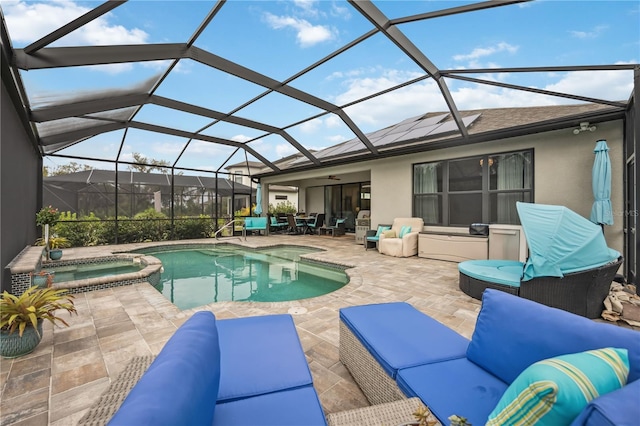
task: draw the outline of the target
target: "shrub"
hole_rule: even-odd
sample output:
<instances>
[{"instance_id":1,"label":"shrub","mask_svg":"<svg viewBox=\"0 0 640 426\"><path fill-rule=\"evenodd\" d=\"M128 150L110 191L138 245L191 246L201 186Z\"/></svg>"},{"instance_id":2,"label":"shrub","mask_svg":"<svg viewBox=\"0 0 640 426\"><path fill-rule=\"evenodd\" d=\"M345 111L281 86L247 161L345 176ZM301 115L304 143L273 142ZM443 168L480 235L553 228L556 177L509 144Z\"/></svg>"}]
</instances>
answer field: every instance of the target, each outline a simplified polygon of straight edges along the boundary
<instances>
[{"instance_id":1,"label":"shrub","mask_svg":"<svg viewBox=\"0 0 640 426\"><path fill-rule=\"evenodd\" d=\"M288 213L294 214L297 212L297 208L289 201L287 200L277 204L276 206L273 206L273 204L269 204L269 213L273 215L280 213L290 214Z\"/></svg>"},{"instance_id":2,"label":"shrub","mask_svg":"<svg viewBox=\"0 0 640 426\"><path fill-rule=\"evenodd\" d=\"M182 217L174 221L174 239L186 239L205 238L211 236L211 226L212 222L208 216L201 215L198 217Z\"/></svg>"}]
</instances>

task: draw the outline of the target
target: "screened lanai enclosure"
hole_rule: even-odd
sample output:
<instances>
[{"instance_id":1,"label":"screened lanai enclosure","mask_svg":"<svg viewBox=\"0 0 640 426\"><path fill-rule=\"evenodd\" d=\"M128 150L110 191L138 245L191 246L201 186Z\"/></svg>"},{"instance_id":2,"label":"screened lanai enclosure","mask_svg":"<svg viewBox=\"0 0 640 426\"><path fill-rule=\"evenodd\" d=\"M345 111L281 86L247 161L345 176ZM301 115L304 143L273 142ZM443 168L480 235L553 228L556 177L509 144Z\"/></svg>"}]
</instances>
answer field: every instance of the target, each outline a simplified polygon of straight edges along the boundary
<instances>
[{"instance_id":1,"label":"screened lanai enclosure","mask_svg":"<svg viewBox=\"0 0 640 426\"><path fill-rule=\"evenodd\" d=\"M60 211L74 213L78 217L93 215L101 219L113 218L117 216L133 218L138 214L151 209L168 217L175 216L194 216L205 215L215 218L231 219L236 211L249 210L252 199L252 188L221 177L191 176L126 171L100 170L96 169L61 175L43 177L43 203L52 206Z\"/></svg>"},{"instance_id":2,"label":"screened lanai enclosure","mask_svg":"<svg viewBox=\"0 0 640 426\"><path fill-rule=\"evenodd\" d=\"M2 80L2 254L3 266L40 235L32 217L45 203L81 216L92 213L97 217L131 217L153 211L175 221L184 216L206 216L212 221L249 209L254 198L246 188L224 186L219 179L231 165L255 163L264 165L248 180L263 184L268 196L269 185L304 187L303 179L326 178L317 194L321 201L304 200L319 210L344 211L344 205L332 206L328 192L337 190L333 168L390 159L448 149L460 151L488 142L616 121L623 127L624 184L625 242L640 249L635 229L639 193L637 163L640 127L637 3L629 2L494 0L401 1L369 0L325 1L50 1L0 0L0 29ZM519 187L511 176L527 164L499 161L505 174L482 178L499 192L492 201L502 220L512 220L513 210L497 208L516 196ZM569 116L528 115L505 118L467 115L468 111L581 104L590 108ZM416 195L428 194L416 201L426 219L435 217L433 196L427 195L437 187L437 169L427 165L417 173L424 178ZM70 161L89 165L94 175L68 176L69 181L43 176L43 167ZM376 212L376 171L352 181L342 180L341 191L356 183L368 185L366 203ZM162 164L168 172L139 181L124 168ZM606 36L606 48L593 47L600 37ZM599 21L607 11L609 27ZM158 163L140 161L135 153ZM454 175L453 163L445 171ZM347 205L345 192L339 198ZM520 199L534 196L523 192Z\"/></svg>"}]
</instances>

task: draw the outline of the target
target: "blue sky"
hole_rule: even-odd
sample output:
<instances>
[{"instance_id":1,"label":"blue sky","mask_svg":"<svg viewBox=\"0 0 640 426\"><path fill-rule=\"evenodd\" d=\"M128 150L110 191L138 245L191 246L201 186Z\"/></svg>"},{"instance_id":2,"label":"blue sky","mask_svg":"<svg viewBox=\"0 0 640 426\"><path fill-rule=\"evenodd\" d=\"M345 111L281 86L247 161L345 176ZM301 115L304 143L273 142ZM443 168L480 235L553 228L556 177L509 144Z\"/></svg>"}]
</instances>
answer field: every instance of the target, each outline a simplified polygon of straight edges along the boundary
<instances>
[{"instance_id":1,"label":"blue sky","mask_svg":"<svg viewBox=\"0 0 640 426\"><path fill-rule=\"evenodd\" d=\"M544 0L400 25L400 29L440 69L640 63L640 3L636 1L548 1ZM373 26L345 1L243 1L229 0L194 45L280 81L286 79L370 30ZM340 105L425 74L387 39L378 34L289 84L335 104ZM215 2L209 1L131 1L56 42L53 46L186 42ZM165 70L168 63L140 63L22 72L22 77L34 107L60 98L62 93L101 89L109 93L116 88L143 84ZM190 60L184 60L155 93L227 113L265 90ZM423 113L447 110L436 86L429 79L394 92L345 109L362 131L370 132ZM500 74L474 76L545 89L613 100L626 100L632 91L633 71L607 72ZM14 47L24 47L101 3L81 1L0 1ZM567 100L489 86L446 80L459 109L467 109L560 104ZM238 113L245 118L284 127L320 113L317 108L274 93ZM128 160L134 152L173 163L187 142L183 139L130 129L120 160ZM320 149L355 137L338 117L329 115L287 130L308 149ZM203 133L240 142L260 138L248 144L271 161L296 152L294 148L279 136L264 136L258 131L228 124L216 124ZM231 148L193 141L176 165L210 170L218 168L234 152ZM471 3L452 1L374 1L377 7L391 19ZM195 131L207 125L209 120L189 114L178 116L156 106L144 106L135 120L163 125L169 120L183 130ZM93 155L114 160L123 132L105 134L59 152L72 155ZM243 152L233 156L231 163L244 160ZM52 165L64 163L59 157Z\"/></svg>"}]
</instances>

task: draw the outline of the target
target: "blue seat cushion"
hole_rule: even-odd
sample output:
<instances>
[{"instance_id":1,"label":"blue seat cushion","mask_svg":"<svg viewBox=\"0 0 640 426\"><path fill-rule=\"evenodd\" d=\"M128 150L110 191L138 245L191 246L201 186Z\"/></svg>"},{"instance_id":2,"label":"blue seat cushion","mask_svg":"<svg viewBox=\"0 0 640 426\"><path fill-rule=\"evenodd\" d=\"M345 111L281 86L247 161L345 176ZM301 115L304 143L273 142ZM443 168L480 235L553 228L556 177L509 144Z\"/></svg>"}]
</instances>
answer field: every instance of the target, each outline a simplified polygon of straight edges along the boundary
<instances>
[{"instance_id":1,"label":"blue seat cushion","mask_svg":"<svg viewBox=\"0 0 640 426\"><path fill-rule=\"evenodd\" d=\"M292 317L287 314L282 314L218 320L218 328L221 351L220 363L221 367L220 386L218 397L219 402L249 397L312 384L312 378Z\"/></svg>"},{"instance_id":2,"label":"blue seat cushion","mask_svg":"<svg viewBox=\"0 0 640 426\"><path fill-rule=\"evenodd\" d=\"M562 355L608 347L628 349L630 369L628 381L632 382L640 378L640 332L611 324L598 323L586 318L558 309L553 308L497 290L488 289L483 292L482 305L467 353L469 359L507 383L511 383L529 366L538 361Z\"/></svg>"},{"instance_id":3,"label":"blue seat cushion","mask_svg":"<svg viewBox=\"0 0 640 426\"><path fill-rule=\"evenodd\" d=\"M464 357L469 340L432 318L419 311L409 304L404 302L387 303L356 306L340 309L340 318L378 362L390 377L395 378L397 370L423 364Z\"/></svg>"},{"instance_id":4,"label":"blue seat cushion","mask_svg":"<svg viewBox=\"0 0 640 426\"><path fill-rule=\"evenodd\" d=\"M377 236L368 236L370 237L366 237L367 241L370 241L375 242L379 241L379 237Z\"/></svg>"},{"instance_id":5,"label":"blue seat cushion","mask_svg":"<svg viewBox=\"0 0 640 426\"><path fill-rule=\"evenodd\" d=\"M399 388L409 397L419 397L424 402L443 425L449 424L448 416L455 415L465 417L471 425L485 425L489 415L496 405L507 388L507 384L466 359L462 358L438 363L428 364L400 370L396 378Z\"/></svg>"},{"instance_id":6,"label":"blue seat cushion","mask_svg":"<svg viewBox=\"0 0 640 426\"><path fill-rule=\"evenodd\" d=\"M313 387L311 385L291 390L277 392L224 403L217 405L214 419L213 426L253 426L257 425L274 426L326 425L325 417L317 395Z\"/></svg>"},{"instance_id":7,"label":"blue seat cushion","mask_svg":"<svg viewBox=\"0 0 640 426\"><path fill-rule=\"evenodd\" d=\"M147 425L210 424L214 416L216 398L218 394L220 374L220 354L215 316L210 312L204 311L196 313L181 326L168 341L145 373L129 394L109 423L111 425Z\"/></svg>"},{"instance_id":8,"label":"blue seat cushion","mask_svg":"<svg viewBox=\"0 0 640 426\"><path fill-rule=\"evenodd\" d=\"M520 287L520 283L523 272L524 265L522 262L506 260L468 260L458 264L458 268L460 272L468 276L479 280L516 287Z\"/></svg>"}]
</instances>

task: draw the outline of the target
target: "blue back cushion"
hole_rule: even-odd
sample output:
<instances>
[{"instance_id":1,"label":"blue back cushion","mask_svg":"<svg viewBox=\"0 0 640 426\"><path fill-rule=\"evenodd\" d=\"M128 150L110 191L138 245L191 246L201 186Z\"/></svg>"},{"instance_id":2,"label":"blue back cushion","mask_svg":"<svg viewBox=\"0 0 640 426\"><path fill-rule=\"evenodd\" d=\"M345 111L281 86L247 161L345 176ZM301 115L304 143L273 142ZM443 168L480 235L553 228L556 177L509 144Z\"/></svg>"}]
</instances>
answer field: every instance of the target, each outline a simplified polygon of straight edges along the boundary
<instances>
[{"instance_id":1,"label":"blue back cushion","mask_svg":"<svg viewBox=\"0 0 640 426\"><path fill-rule=\"evenodd\" d=\"M108 425L177 425L181 424L196 425L212 424L220 379L220 353L215 316L207 310L196 313L179 328L169 340L147 371L131 391L120 408L111 420Z\"/></svg>"},{"instance_id":2,"label":"blue back cushion","mask_svg":"<svg viewBox=\"0 0 640 426\"><path fill-rule=\"evenodd\" d=\"M377 232L376 232L375 236L378 237L379 237L384 231L389 230L392 228L389 226L378 226Z\"/></svg>"},{"instance_id":3,"label":"blue back cushion","mask_svg":"<svg viewBox=\"0 0 640 426\"><path fill-rule=\"evenodd\" d=\"M293 388L312 385L312 376L291 315L287 314L279 314L227 319L217 321L221 349L222 347L220 385L217 399L220 403Z\"/></svg>"},{"instance_id":4,"label":"blue back cushion","mask_svg":"<svg viewBox=\"0 0 640 426\"><path fill-rule=\"evenodd\" d=\"M640 332L610 324L598 323L583 317L496 290L488 289L483 294L481 309L467 354L468 359L508 383L512 383L520 373L530 365L541 360L561 355L608 347L624 348L628 350L630 368L629 383L640 378Z\"/></svg>"},{"instance_id":5,"label":"blue back cushion","mask_svg":"<svg viewBox=\"0 0 640 426\"><path fill-rule=\"evenodd\" d=\"M248 217L249 218L245 218L245 227L252 227L253 225L253 219Z\"/></svg>"},{"instance_id":6,"label":"blue back cushion","mask_svg":"<svg viewBox=\"0 0 640 426\"><path fill-rule=\"evenodd\" d=\"M411 232L411 226L402 226L400 231L398 235L399 238L402 238L407 234Z\"/></svg>"}]
</instances>

